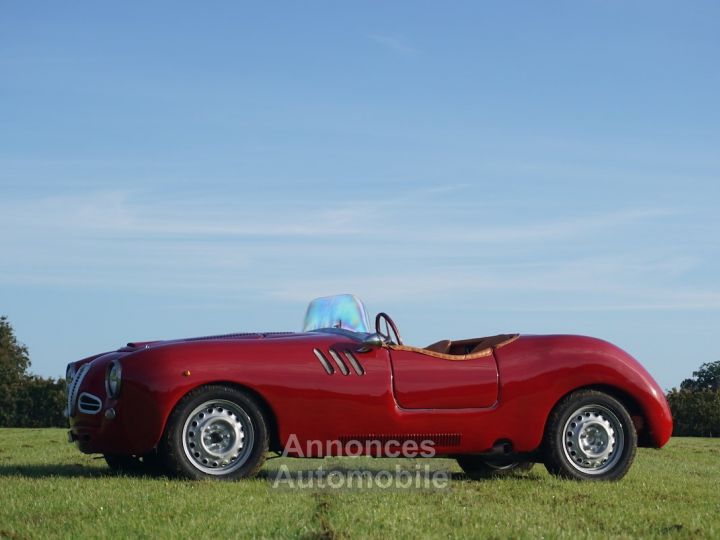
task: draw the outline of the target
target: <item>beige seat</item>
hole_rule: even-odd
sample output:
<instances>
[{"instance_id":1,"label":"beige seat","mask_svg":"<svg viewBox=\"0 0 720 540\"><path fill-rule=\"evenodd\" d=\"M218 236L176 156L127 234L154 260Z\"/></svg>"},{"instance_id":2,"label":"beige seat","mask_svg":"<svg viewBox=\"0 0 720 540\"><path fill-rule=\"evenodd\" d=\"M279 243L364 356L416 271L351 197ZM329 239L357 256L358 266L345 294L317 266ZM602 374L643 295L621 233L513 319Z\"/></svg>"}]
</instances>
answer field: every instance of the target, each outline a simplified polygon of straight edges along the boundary
<instances>
[{"instance_id":1,"label":"beige seat","mask_svg":"<svg viewBox=\"0 0 720 540\"><path fill-rule=\"evenodd\" d=\"M481 338L478 342L470 352L470 354L474 354L486 349L495 347L515 337L515 334L502 334L500 335L492 336Z\"/></svg>"},{"instance_id":2,"label":"beige seat","mask_svg":"<svg viewBox=\"0 0 720 540\"><path fill-rule=\"evenodd\" d=\"M448 354L451 344L451 340L442 340L425 347L425 350L444 354Z\"/></svg>"},{"instance_id":3,"label":"beige seat","mask_svg":"<svg viewBox=\"0 0 720 540\"><path fill-rule=\"evenodd\" d=\"M459 356L476 354L495 347L515 338L518 334L503 334L499 335L463 340L454 341L448 340L442 340L427 346L423 350L442 354L446 354Z\"/></svg>"}]
</instances>

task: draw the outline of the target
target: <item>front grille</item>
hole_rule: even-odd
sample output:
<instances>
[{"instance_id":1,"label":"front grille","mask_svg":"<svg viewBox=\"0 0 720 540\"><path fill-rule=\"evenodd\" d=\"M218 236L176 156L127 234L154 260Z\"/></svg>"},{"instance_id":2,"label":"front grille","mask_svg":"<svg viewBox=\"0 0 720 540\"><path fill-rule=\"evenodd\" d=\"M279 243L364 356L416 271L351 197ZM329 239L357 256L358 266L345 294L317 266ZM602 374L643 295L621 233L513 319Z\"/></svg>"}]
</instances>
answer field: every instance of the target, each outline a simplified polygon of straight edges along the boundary
<instances>
[{"instance_id":1,"label":"front grille","mask_svg":"<svg viewBox=\"0 0 720 540\"><path fill-rule=\"evenodd\" d=\"M79 389L83 380L87 374L90 368L90 364L88 363L80 367L73 379L69 382L67 392L67 416L70 417L74 416L76 402L78 395Z\"/></svg>"},{"instance_id":2,"label":"front grille","mask_svg":"<svg viewBox=\"0 0 720 540\"><path fill-rule=\"evenodd\" d=\"M88 414L96 414L100 411L102 407L102 403L101 399L94 395L86 392L80 394L78 401L78 410L83 413Z\"/></svg>"}]
</instances>

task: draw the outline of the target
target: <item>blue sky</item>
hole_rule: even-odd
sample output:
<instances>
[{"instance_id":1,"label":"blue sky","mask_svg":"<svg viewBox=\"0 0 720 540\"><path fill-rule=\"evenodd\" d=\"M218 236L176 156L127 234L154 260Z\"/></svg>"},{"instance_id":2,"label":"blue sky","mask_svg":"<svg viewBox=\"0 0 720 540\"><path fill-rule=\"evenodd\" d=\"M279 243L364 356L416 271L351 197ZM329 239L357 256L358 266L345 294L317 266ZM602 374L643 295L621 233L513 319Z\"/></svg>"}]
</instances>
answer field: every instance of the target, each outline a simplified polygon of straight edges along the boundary
<instances>
[{"instance_id":1,"label":"blue sky","mask_svg":"<svg viewBox=\"0 0 720 540\"><path fill-rule=\"evenodd\" d=\"M316 296L352 291L366 301L371 312L388 311L409 343L424 345L443 338L465 338L503 332L589 334L613 341L640 359L666 389L678 384L703 362L719 360L720 296L720 87L719 5L715 2L568 1L564 2L284 2L2 3L0 13L0 306L30 350L35 373L61 376L66 362L131 341L240 331L299 330L307 301Z\"/></svg>"}]
</instances>

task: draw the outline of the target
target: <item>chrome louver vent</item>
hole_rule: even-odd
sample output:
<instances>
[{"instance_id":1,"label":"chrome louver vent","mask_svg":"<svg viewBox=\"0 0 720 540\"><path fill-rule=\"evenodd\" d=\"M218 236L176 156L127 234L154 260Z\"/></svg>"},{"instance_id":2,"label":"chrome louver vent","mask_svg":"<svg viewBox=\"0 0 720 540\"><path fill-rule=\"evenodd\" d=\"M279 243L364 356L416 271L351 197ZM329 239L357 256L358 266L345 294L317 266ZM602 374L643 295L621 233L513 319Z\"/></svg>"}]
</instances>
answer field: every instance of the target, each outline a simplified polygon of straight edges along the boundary
<instances>
[{"instance_id":1,"label":"chrome louver vent","mask_svg":"<svg viewBox=\"0 0 720 540\"><path fill-rule=\"evenodd\" d=\"M365 371L363 367L355 357L350 351L344 351L345 356L352 366L355 371L358 375L364 375Z\"/></svg>"},{"instance_id":2,"label":"chrome louver vent","mask_svg":"<svg viewBox=\"0 0 720 540\"><path fill-rule=\"evenodd\" d=\"M289 336L295 334L292 332L243 332L241 333L235 333L196 337L183 339L182 341L199 341L218 340L238 338L261 338L269 336L277 337L280 336Z\"/></svg>"},{"instance_id":3,"label":"chrome louver vent","mask_svg":"<svg viewBox=\"0 0 720 540\"><path fill-rule=\"evenodd\" d=\"M350 375L351 371L347 364L349 364L356 375L364 375L365 371L363 367L351 351L347 350L343 351L343 356L334 349L330 348L328 351L330 357L333 361L332 363L321 350L316 348L312 350L328 375L334 374L336 370L333 363L344 376ZM342 359L344 355L346 360Z\"/></svg>"},{"instance_id":4,"label":"chrome louver vent","mask_svg":"<svg viewBox=\"0 0 720 540\"><path fill-rule=\"evenodd\" d=\"M83 413L88 414L96 414L101 411L102 405L102 400L96 396L86 392L80 394L78 401L78 410Z\"/></svg>"},{"instance_id":5,"label":"chrome louver vent","mask_svg":"<svg viewBox=\"0 0 720 540\"><path fill-rule=\"evenodd\" d=\"M335 350L331 349L330 348L329 352L335 363L341 371L343 375L349 375L349 370L347 366L342 359Z\"/></svg>"},{"instance_id":6,"label":"chrome louver vent","mask_svg":"<svg viewBox=\"0 0 720 540\"><path fill-rule=\"evenodd\" d=\"M449 447L460 446L463 436L459 433L413 433L411 434L357 434L343 435L339 437L339 441L345 445L351 442L358 442L362 444L377 443L397 442L401 443L410 442L414 442L418 444L425 442L432 442L434 446L443 447Z\"/></svg>"},{"instance_id":7,"label":"chrome louver vent","mask_svg":"<svg viewBox=\"0 0 720 540\"><path fill-rule=\"evenodd\" d=\"M90 364L88 363L80 367L72 380L68 382L67 395L67 416L70 417L74 416L76 402L81 384L90 368Z\"/></svg>"},{"instance_id":8,"label":"chrome louver vent","mask_svg":"<svg viewBox=\"0 0 720 540\"><path fill-rule=\"evenodd\" d=\"M324 355L319 349L312 349L315 355L327 373L327 374L331 375L334 373L334 369L330 363Z\"/></svg>"}]
</instances>

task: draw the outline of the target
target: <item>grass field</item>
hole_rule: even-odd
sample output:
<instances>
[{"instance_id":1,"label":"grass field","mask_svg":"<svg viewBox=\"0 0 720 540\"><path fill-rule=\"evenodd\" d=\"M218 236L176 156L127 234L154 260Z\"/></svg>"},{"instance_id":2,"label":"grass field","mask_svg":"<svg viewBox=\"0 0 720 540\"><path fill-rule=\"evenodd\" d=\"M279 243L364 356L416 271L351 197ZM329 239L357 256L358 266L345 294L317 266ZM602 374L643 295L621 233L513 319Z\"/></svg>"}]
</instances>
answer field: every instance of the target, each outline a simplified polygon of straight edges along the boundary
<instances>
[{"instance_id":1,"label":"grass field","mask_svg":"<svg viewBox=\"0 0 720 540\"><path fill-rule=\"evenodd\" d=\"M640 450L630 474L620 483L581 483L554 479L538 465L527 476L486 481L468 481L451 460L426 460L431 466L454 471L449 489L442 490L292 490L271 488L271 478L284 463L294 470L307 470L318 466L394 470L396 463L412 469L413 460L377 460L361 458L314 460L270 459L258 479L234 483L181 481L167 478L131 477L110 474L103 461L81 454L65 441L64 429L1 429L0 438L0 538L74 537L219 538L252 537L330 538L406 538L431 537L516 538L697 537L720 538L720 439L674 438L664 450Z\"/></svg>"}]
</instances>

